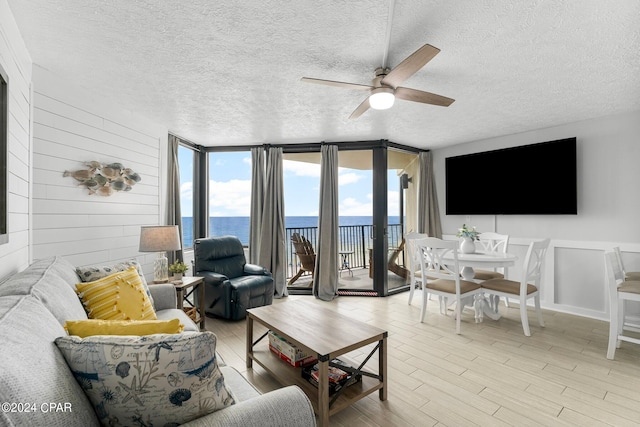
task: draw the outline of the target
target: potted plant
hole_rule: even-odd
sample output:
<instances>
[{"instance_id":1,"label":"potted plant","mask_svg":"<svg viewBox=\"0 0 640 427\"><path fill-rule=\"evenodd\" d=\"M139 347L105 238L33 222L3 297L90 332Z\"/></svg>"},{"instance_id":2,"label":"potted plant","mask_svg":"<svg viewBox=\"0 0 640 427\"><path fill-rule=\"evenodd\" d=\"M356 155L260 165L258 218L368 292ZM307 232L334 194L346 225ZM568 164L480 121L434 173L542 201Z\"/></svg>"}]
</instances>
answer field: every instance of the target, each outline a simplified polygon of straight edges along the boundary
<instances>
[{"instance_id":1,"label":"potted plant","mask_svg":"<svg viewBox=\"0 0 640 427\"><path fill-rule=\"evenodd\" d=\"M468 227L464 223L462 227L455 236L461 238L460 247L460 251L463 253L475 253L475 246L474 241L479 239L478 237L479 233L475 227Z\"/></svg>"},{"instance_id":2,"label":"potted plant","mask_svg":"<svg viewBox=\"0 0 640 427\"><path fill-rule=\"evenodd\" d=\"M174 263L169 266L169 271L171 271L172 272L175 279L181 279L183 275L188 269L188 265L184 263L177 259Z\"/></svg>"}]
</instances>

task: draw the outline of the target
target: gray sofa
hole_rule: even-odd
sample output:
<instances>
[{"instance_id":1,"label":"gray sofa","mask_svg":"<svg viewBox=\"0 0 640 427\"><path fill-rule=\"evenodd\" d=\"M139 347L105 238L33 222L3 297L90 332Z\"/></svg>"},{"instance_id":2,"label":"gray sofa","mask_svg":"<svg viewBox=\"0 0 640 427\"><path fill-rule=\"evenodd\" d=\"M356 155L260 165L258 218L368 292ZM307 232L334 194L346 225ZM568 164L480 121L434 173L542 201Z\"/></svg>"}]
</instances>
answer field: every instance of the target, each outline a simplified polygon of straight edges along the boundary
<instances>
[{"instance_id":1,"label":"gray sofa","mask_svg":"<svg viewBox=\"0 0 640 427\"><path fill-rule=\"evenodd\" d=\"M61 257L38 260L23 271L3 279L0 283L0 402L3 406L0 412L0 426L99 426L100 424L91 404L69 369L62 355L54 343L55 338L66 335L63 325L66 320L86 319L85 311L74 290L74 285L80 281L73 266ZM188 426L314 426L316 422L310 401L299 388L291 386L260 395L233 367L220 366L226 383L238 403L183 425ZM185 333L196 333L199 328L180 310L176 309L176 292L171 284L150 286L158 319L180 318L185 326Z\"/></svg>"}]
</instances>

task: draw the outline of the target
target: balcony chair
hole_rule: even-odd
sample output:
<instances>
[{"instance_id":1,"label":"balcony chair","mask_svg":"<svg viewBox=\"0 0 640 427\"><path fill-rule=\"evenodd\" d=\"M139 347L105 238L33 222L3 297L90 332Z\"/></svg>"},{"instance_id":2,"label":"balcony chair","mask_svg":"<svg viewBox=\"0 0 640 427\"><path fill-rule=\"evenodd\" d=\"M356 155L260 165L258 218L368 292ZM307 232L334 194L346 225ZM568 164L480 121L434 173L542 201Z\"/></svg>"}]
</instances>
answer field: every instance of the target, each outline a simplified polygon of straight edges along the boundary
<instances>
[{"instance_id":1,"label":"balcony chair","mask_svg":"<svg viewBox=\"0 0 640 427\"><path fill-rule=\"evenodd\" d=\"M521 320L524 333L527 337L531 335L528 319L526 303L528 299L533 298L538 319L540 326L544 328L544 323L540 306L540 299L539 292L543 266L547 249L551 240L547 238L541 241L533 242L530 244L525 257L521 279L519 282L511 280L497 278L488 280L481 282L482 290L486 293L488 293L490 298L493 296L519 299ZM492 309L497 312L497 305Z\"/></svg>"},{"instance_id":2,"label":"balcony chair","mask_svg":"<svg viewBox=\"0 0 640 427\"><path fill-rule=\"evenodd\" d=\"M224 236L194 240L194 275L204 277L205 285L205 314L232 320L239 320L245 318L247 309L272 304L274 292L274 283L270 272L260 266L246 263L243 246L239 239L233 236Z\"/></svg>"},{"instance_id":3,"label":"balcony chair","mask_svg":"<svg viewBox=\"0 0 640 427\"><path fill-rule=\"evenodd\" d=\"M316 259L316 255L313 247L309 241L303 236L298 233L293 233L291 237L291 241L294 247L296 255L300 261L300 267L297 273L288 281L287 285L290 286L306 272L311 273L312 280L314 272Z\"/></svg>"},{"instance_id":4,"label":"balcony chair","mask_svg":"<svg viewBox=\"0 0 640 427\"><path fill-rule=\"evenodd\" d=\"M640 280L625 280L625 275L618 257L619 252L615 250L605 252L605 272L608 282L610 306L610 325L607 355L607 359L614 359L616 348L620 348L621 342L625 341L637 344L640 344L640 339L624 335L624 331L640 332L640 325L629 323L625 317L625 301L633 301L640 302Z\"/></svg>"},{"instance_id":5,"label":"balcony chair","mask_svg":"<svg viewBox=\"0 0 640 427\"><path fill-rule=\"evenodd\" d=\"M404 237L401 241L399 246L395 248L388 248L389 251L387 265L387 269L397 275L405 279L409 277L410 273L406 266L398 264L397 261L400 255L404 251L405 247L405 240ZM374 265L373 260L373 248L368 248L369 258L369 277L373 278Z\"/></svg>"}]
</instances>

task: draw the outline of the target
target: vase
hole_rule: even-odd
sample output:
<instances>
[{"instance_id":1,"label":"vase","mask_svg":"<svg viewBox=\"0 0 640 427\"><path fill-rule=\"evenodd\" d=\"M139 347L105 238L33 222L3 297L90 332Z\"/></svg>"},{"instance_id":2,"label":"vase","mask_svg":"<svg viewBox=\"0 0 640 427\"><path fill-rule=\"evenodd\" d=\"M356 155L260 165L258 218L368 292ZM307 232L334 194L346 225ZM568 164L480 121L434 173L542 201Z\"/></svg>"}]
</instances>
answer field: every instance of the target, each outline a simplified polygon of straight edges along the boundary
<instances>
[{"instance_id":1,"label":"vase","mask_svg":"<svg viewBox=\"0 0 640 427\"><path fill-rule=\"evenodd\" d=\"M176 280L181 280L183 276L183 273L179 273L177 272L173 274L173 279Z\"/></svg>"},{"instance_id":2,"label":"vase","mask_svg":"<svg viewBox=\"0 0 640 427\"><path fill-rule=\"evenodd\" d=\"M474 253L476 248L473 239L469 238L466 237L461 239L460 245L460 249L461 253L466 254L470 254Z\"/></svg>"}]
</instances>

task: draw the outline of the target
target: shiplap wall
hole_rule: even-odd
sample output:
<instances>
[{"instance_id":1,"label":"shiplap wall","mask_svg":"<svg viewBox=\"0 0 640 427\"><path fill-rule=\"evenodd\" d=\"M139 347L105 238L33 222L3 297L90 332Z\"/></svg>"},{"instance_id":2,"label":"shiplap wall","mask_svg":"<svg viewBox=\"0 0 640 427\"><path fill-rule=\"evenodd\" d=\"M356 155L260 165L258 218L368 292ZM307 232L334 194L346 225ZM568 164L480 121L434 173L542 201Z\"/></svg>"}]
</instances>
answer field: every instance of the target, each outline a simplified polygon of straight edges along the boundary
<instances>
[{"instance_id":1,"label":"shiplap wall","mask_svg":"<svg viewBox=\"0 0 640 427\"><path fill-rule=\"evenodd\" d=\"M24 269L29 264L29 199L30 167L30 92L32 61L6 1L0 0L0 62L8 76L8 105L9 109L8 130L8 172L7 176L8 198L8 211L7 222L9 238L8 243L0 245L0 280L11 273Z\"/></svg>"},{"instance_id":2,"label":"shiplap wall","mask_svg":"<svg viewBox=\"0 0 640 427\"><path fill-rule=\"evenodd\" d=\"M101 264L107 264L125 259L136 258L143 263L146 273L152 271L152 262L156 255L138 253L140 226L161 224L163 209L164 176L161 172L166 162L167 129L163 126L147 122L144 118L122 112L117 107L102 104L99 97L87 91L74 87L41 67L33 65L33 193L32 247L33 260L61 254L75 266ZM91 195L72 178L63 176L64 170L73 171L86 168L84 163L91 161L109 163L118 162L138 173L143 179L128 192L117 192L110 196Z\"/></svg>"}]
</instances>

